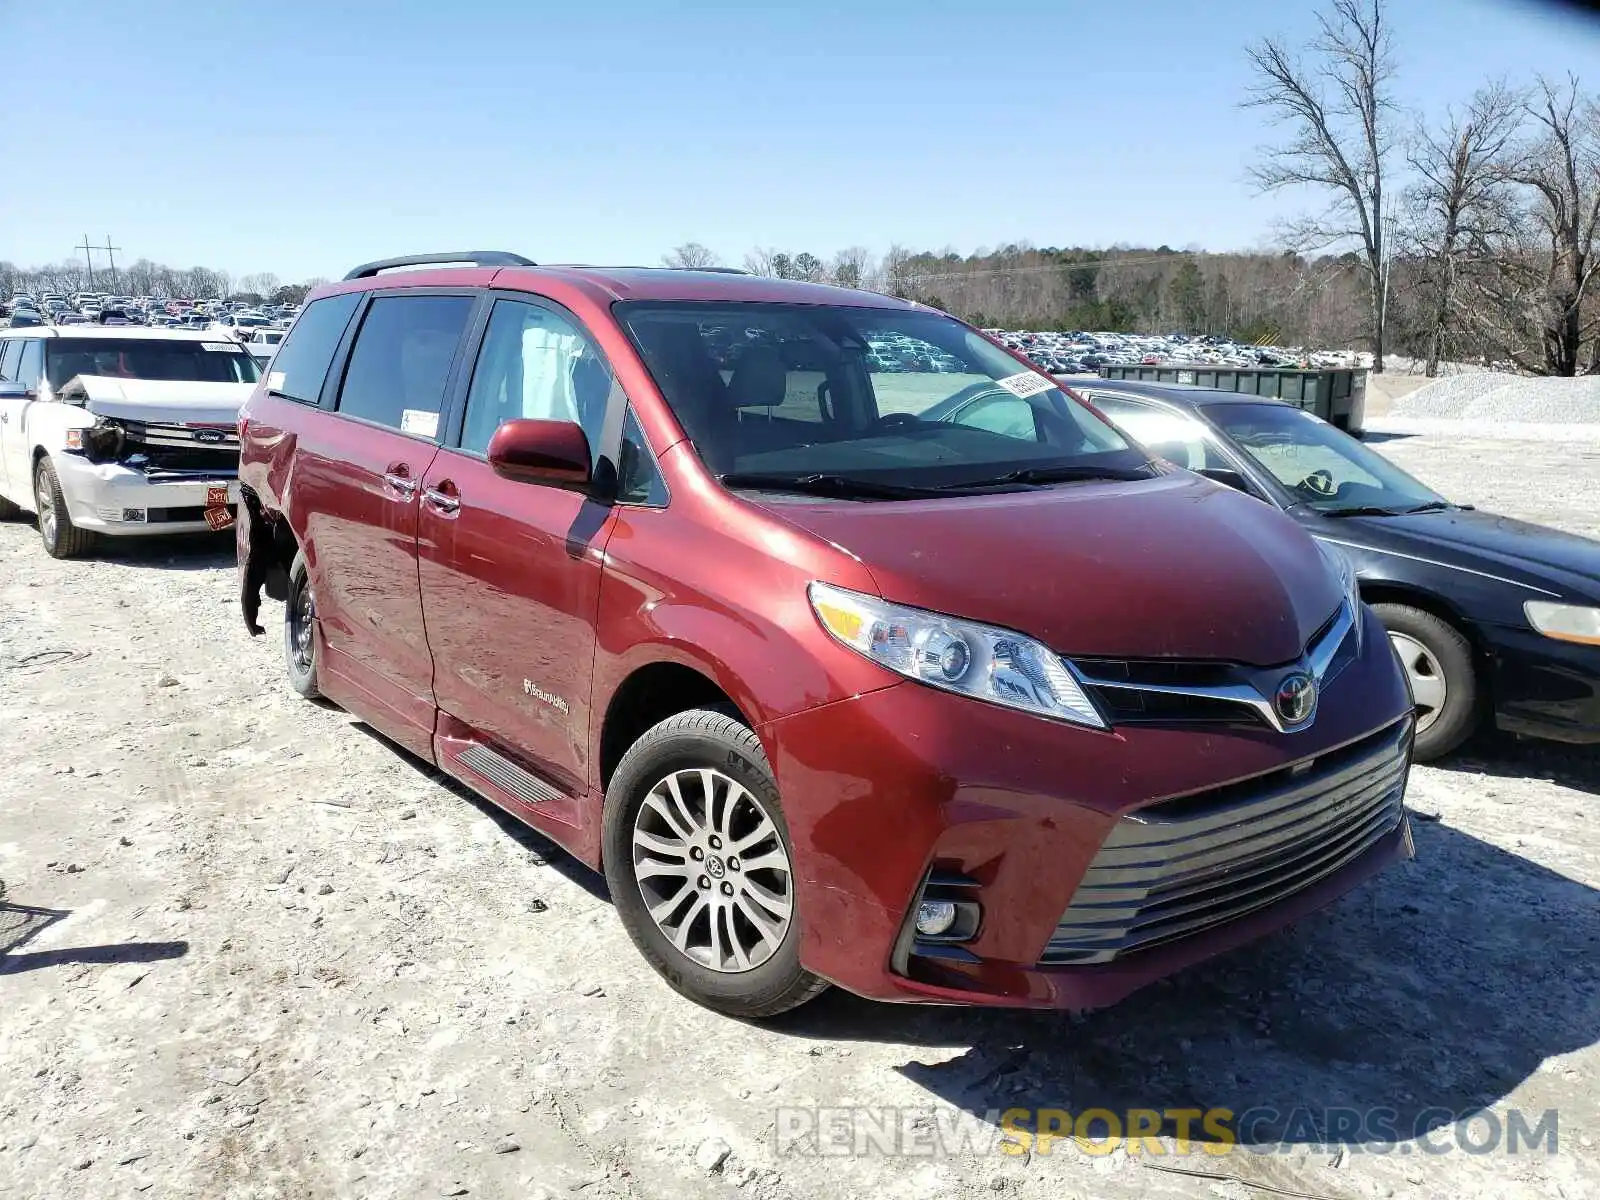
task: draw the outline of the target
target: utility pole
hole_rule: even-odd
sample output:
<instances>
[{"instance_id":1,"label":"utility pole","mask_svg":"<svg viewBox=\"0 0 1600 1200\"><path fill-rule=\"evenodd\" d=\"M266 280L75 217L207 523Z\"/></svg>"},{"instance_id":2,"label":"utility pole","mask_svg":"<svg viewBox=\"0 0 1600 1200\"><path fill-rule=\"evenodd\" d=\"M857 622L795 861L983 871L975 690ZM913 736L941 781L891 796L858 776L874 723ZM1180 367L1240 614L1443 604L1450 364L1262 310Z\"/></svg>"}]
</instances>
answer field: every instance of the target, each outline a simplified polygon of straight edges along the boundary
<instances>
[{"instance_id":1,"label":"utility pole","mask_svg":"<svg viewBox=\"0 0 1600 1200\"><path fill-rule=\"evenodd\" d=\"M75 250L81 249L85 253L89 287L91 291L94 287L94 271L92 259L92 251L99 248L90 244L86 233L83 244L75 247Z\"/></svg>"},{"instance_id":2,"label":"utility pole","mask_svg":"<svg viewBox=\"0 0 1600 1200\"><path fill-rule=\"evenodd\" d=\"M109 233L106 238L106 244L104 248L108 255L109 267L111 275L112 287L116 289L118 285L117 280L114 253L122 248L112 246Z\"/></svg>"}]
</instances>

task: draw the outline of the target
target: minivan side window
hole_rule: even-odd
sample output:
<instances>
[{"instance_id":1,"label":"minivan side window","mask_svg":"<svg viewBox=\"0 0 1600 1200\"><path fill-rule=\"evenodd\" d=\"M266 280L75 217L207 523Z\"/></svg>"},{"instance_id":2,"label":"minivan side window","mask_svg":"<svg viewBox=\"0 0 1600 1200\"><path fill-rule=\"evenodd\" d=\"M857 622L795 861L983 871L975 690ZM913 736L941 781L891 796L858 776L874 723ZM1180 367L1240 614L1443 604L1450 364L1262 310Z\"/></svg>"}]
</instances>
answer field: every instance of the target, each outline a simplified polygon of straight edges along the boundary
<instances>
[{"instance_id":1,"label":"minivan side window","mask_svg":"<svg viewBox=\"0 0 1600 1200\"><path fill-rule=\"evenodd\" d=\"M454 295L377 296L368 308L353 346L338 401L338 413L424 437L436 438L445 387L455 354L476 302L474 297Z\"/></svg>"},{"instance_id":2,"label":"minivan side window","mask_svg":"<svg viewBox=\"0 0 1600 1200\"><path fill-rule=\"evenodd\" d=\"M37 389L40 385L43 372L44 338L29 338L22 340L22 352L16 375L17 380L32 389Z\"/></svg>"},{"instance_id":3,"label":"minivan side window","mask_svg":"<svg viewBox=\"0 0 1600 1200\"><path fill-rule=\"evenodd\" d=\"M274 357L268 376L268 386L275 394L304 403L317 404L327 371L350 319L360 299L359 293L349 293L316 300L305 308Z\"/></svg>"},{"instance_id":4,"label":"minivan side window","mask_svg":"<svg viewBox=\"0 0 1600 1200\"><path fill-rule=\"evenodd\" d=\"M665 506L668 501L668 493L652 452L630 405L626 412L621 433L619 484L617 497L620 503L657 507Z\"/></svg>"},{"instance_id":5,"label":"minivan side window","mask_svg":"<svg viewBox=\"0 0 1600 1200\"><path fill-rule=\"evenodd\" d=\"M497 427L506 420L525 418L573 421L583 426L595 464L598 460L606 408L613 382L612 370L592 342L572 321L549 309L518 301L497 299L483 339L467 400L460 448L483 455Z\"/></svg>"}]
</instances>

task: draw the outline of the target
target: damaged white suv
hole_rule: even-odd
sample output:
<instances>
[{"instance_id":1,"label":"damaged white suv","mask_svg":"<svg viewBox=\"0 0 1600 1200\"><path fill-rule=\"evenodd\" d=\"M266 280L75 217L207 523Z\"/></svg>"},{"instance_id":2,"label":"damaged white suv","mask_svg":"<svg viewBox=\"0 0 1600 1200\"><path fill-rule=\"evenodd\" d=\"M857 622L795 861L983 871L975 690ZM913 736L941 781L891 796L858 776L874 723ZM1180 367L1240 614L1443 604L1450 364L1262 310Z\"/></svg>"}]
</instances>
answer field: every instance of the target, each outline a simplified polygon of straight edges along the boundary
<instances>
[{"instance_id":1,"label":"damaged white suv","mask_svg":"<svg viewBox=\"0 0 1600 1200\"><path fill-rule=\"evenodd\" d=\"M226 529L233 524L238 488L238 410L260 376L257 362L240 343L203 332L131 327L65 326L0 330L0 519L34 511L47 552L64 559L89 552L101 535L141 535Z\"/></svg>"}]
</instances>

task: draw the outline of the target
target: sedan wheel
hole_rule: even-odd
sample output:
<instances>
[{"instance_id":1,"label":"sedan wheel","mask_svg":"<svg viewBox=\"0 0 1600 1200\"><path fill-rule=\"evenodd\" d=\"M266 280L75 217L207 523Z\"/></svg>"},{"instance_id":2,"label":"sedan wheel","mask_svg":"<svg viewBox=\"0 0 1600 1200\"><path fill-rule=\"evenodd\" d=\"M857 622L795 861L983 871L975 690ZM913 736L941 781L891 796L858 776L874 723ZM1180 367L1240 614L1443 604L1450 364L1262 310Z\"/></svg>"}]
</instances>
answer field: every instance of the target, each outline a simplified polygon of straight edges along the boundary
<instances>
[{"instance_id":1,"label":"sedan wheel","mask_svg":"<svg viewBox=\"0 0 1600 1200\"><path fill-rule=\"evenodd\" d=\"M793 881L789 858L772 818L753 795L731 777L709 768L676 771L660 781L639 805L633 831L633 870L652 920L677 950L714 972L745 972L766 962L782 944L793 915Z\"/></svg>"},{"instance_id":2,"label":"sedan wheel","mask_svg":"<svg viewBox=\"0 0 1600 1200\"><path fill-rule=\"evenodd\" d=\"M1444 709L1448 693L1448 685L1438 659L1420 642L1405 634L1390 632L1389 637L1406 675L1417 710L1417 731L1419 735L1431 729Z\"/></svg>"}]
</instances>

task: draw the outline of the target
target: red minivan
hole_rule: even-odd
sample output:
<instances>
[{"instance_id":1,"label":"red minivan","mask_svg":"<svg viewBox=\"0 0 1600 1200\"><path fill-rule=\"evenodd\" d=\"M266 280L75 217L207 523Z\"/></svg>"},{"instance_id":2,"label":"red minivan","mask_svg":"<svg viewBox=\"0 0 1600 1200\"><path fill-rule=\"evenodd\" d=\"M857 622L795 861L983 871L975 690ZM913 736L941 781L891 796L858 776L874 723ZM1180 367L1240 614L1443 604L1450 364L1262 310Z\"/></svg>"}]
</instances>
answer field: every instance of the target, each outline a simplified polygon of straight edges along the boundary
<instances>
[{"instance_id":1,"label":"red minivan","mask_svg":"<svg viewBox=\"0 0 1600 1200\"><path fill-rule=\"evenodd\" d=\"M940 311L875 294L727 272L544 266L504 253L472 252L374 262L313 293L241 416L240 557L244 619L256 634L261 591L283 602L286 673L300 694L325 696L605 871L619 915L642 954L685 996L732 1015L766 1016L800 1004L830 983L883 1000L1084 1008L1112 1003L1140 985L1284 925L1413 852L1403 802L1412 745L1412 700L1385 635L1358 597L1350 569L1274 508L1151 456L1018 357Z\"/></svg>"}]
</instances>

